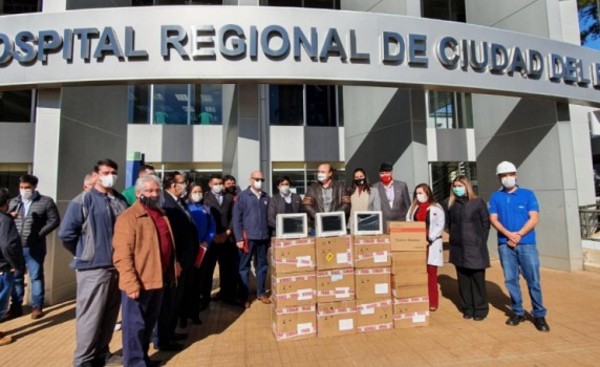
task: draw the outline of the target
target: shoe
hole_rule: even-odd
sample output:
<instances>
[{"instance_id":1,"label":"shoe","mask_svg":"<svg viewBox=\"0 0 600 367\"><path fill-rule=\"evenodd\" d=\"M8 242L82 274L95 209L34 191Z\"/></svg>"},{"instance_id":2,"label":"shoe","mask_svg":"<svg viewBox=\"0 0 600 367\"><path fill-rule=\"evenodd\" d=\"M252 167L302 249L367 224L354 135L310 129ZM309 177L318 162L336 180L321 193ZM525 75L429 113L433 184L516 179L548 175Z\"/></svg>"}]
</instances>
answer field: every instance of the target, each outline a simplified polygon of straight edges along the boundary
<instances>
[{"instance_id":1,"label":"shoe","mask_svg":"<svg viewBox=\"0 0 600 367\"><path fill-rule=\"evenodd\" d=\"M546 322L545 317L538 317L534 319L534 324L537 330L543 332L549 332L550 330L549 326Z\"/></svg>"},{"instance_id":2,"label":"shoe","mask_svg":"<svg viewBox=\"0 0 600 367\"><path fill-rule=\"evenodd\" d=\"M0 346L10 344L14 341L12 338L12 337L6 335L5 333L1 332L0 333Z\"/></svg>"},{"instance_id":3,"label":"shoe","mask_svg":"<svg viewBox=\"0 0 600 367\"><path fill-rule=\"evenodd\" d=\"M270 298L265 295L262 295L257 297L258 300L265 304L271 304L271 302Z\"/></svg>"},{"instance_id":4,"label":"shoe","mask_svg":"<svg viewBox=\"0 0 600 367\"><path fill-rule=\"evenodd\" d=\"M243 305L245 309L249 309L251 306L251 301L245 301L243 304Z\"/></svg>"},{"instance_id":5,"label":"shoe","mask_svg":"<svg viewBox=\"0 0 600 367\"><path fill-rule=\"evenodd\" d=\"M437 311L438 307L429 307L429 311L433 312Z\"/></svg>"},{"instance_id":6,"label":"shoe","mask_svg":"<svg viewBox=\"0 0 600 367\"><path fill-rule=\"evenodd\" d=\"M474 316L473 319L475 321L482 321L487 317L483 316Z\"/></svg>"},{"instance_id":7,"label":"shoe","mask_svg":"<svg viewBox=\"0 0 600 367\"><path fill-rule=\"evenodd\" d=\"M463 319L464 319L468 320L473 318L473 316L469 314L463 314Z\"/></svg>"},{"instance_id":8,"label":"shoe","mask_svg":"<svg viewBox=\"0 0 600 367\"><path fill-rule=\"evenodd\" d=\"M109 358L106 360L105 365L106 366L123 366L123 357L119 355L115 354L111 354Z\"/></svg>"},{"instance_id":9,"label":"shoe","mask_svg":"<svg viewBox=\"0 0 600 367\"><path fill-rule=\"evenodd\" d=\"M35 320L39 319L43 317L43 312L41 308L39 307L34 307L32 308L31 319Z\"/></svg>"},{"instance_id":10,"label":"shoe","mask_svg":"<svg viewBox=\"0 0 600 367\"><path fill-rule=\"evenodd\" d=\"M523 315L518 315L514 314L506 321L506 325L512 326L516 326L525 320L525 316Z\"/></svg>"},{"instance_id":11,"label":"shoe","mask_svg":"<svg viewBox=\"0 0 600 367\"><path fill-rule=\"evenodd\" d=\"M174 341L183 341L187 339L188 338L188 334L186 333L174 333L171 339Z\"/></svg>"},{"instance_id":12,"label":"shoe","mask_svg":"<svg viewBox=\"0 0 600 367\"><path fill-rule=\"evenodd\" d=\"M160 345L159 345L157 349L160 351L180 351L184 349L184 347L182 344L178 343L168 343L170 344Z\"/></svg>"}]
</instances>

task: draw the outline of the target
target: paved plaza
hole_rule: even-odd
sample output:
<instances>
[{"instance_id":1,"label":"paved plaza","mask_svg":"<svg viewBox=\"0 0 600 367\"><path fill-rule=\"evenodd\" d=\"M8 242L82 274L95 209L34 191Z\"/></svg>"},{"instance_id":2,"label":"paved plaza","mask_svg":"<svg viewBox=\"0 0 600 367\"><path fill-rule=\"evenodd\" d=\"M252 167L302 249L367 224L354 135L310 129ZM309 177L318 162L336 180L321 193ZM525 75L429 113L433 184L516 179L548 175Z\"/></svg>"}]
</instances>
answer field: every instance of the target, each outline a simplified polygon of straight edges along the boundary
<instances>
[{"instance_id":1,"label":"paved plaza","mask_svg":"<svg viewBox=\"0 0 600 367\"><path fill-rule=\"evenodd\" d=\"M530 319L517 327L505 326L509 301L504 285L499 261L492 261L492 268L488 271L487 282L490 299L490 316L483 321L463 320L462 315L457 309L457 285L453 266L448 264L440 272L439 281L441 289L440 309L432 314L430 327L387 331L333 338L318 338L296 341L276 342L270 330L270 306L255 302L248 311L215 302L201 315L204 325L194 326L179 331L190 333L185 349L178 353L155 352L151 347L152 358L162 360L166 366L213 366L217 367L262 366L518 366L600 366L600 274L589 272L572 273L542 269L542 283L545 304L549 310L547 320L551 328L549 333L538 333ZM16 339L14 343L0 348L0 366L71 366L75 338L74 301L48 307L45 318L34 321L28 315L0 324L0 329ZM121 333L116 331L111 346L112 352L121 353ZM525 293L526 309L531 307Z\"/></svg>"}]
</instances>

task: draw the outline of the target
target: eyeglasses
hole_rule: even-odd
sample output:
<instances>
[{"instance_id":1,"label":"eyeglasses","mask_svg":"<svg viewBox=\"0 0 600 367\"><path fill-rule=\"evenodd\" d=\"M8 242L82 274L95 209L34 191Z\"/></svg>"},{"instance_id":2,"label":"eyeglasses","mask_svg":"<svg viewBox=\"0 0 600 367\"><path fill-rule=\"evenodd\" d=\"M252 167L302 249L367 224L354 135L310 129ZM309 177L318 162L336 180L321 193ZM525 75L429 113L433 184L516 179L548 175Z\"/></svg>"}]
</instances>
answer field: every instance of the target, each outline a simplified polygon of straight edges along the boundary
<instances>
[{"instance_id":1,"label":"eyeglasses","mask_svg":"<svg viewBox=\"0 0 600 367\"><path fill-rule=\"evenodd\" d=\"M263 178L253 178L251 179L257 182L263 182L266 180Z\"/></svg>"}]
</instances>

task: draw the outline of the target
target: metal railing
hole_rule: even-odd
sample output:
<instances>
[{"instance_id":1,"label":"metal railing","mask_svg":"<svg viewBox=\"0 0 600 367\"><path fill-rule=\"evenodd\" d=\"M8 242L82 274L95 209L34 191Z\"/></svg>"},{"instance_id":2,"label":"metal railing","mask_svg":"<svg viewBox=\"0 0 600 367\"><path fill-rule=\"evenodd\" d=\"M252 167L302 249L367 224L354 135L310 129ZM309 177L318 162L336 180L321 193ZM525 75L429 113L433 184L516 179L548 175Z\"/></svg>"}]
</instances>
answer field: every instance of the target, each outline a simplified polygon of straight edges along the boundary
<instances>
[{"instance_id":1,"label":"metal railing","mask_svg":"<svg viewBox=\"0 0 600 367\"><path fill-rule=\"evenodd\" d=\"M585 239L600 241L600 233L598 233L600 230L600 200L597 200L596 204L580 206L579 209L581 232L581 237Z\"/></svg>"}]
</instances>

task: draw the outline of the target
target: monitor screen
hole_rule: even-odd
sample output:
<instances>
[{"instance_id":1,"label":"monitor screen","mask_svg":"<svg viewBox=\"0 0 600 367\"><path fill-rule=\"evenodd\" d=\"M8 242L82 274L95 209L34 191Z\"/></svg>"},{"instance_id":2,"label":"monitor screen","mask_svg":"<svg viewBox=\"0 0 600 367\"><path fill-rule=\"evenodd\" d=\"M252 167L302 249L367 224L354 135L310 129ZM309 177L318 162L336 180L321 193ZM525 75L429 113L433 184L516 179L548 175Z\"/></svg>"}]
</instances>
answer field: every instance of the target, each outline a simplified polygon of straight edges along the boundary
<instances>
[{"instance_id":1,"label":"monitor screen","mask_svg":"<svg viewBox=\"0 0 600 367\"><path fill-rule=\"evenodd\" d=\"M357 235L373 235L382 234L383 232L382 213L379 211L359 211L354 213L354 219L353 217L354 224L353 233Z\"/></svg>"},{"instance_id":2,"label":"monitor screen","mask_svg":"<svg viewBox=\"0 0 600 367\"><path fill-rule=\"evenodd\" d=\"M307 218L306 213L299 213L295 214L281 214L277 215L276 232L276 237L281 238L300 238L307 237Z\"/></svg>"},{"instance_id":3,"label":"monitor screen","mask_svg":"<svg viewBox=\"0 0 600 367\"><path fill-rule=\"evenodd\" d=\"M346 234L346 220L344 212L329 212L327 213L317 213L315 220L316 222L316 232L317 237L337 236L341 236Z\"/></svg>"}]
</instances>

